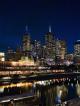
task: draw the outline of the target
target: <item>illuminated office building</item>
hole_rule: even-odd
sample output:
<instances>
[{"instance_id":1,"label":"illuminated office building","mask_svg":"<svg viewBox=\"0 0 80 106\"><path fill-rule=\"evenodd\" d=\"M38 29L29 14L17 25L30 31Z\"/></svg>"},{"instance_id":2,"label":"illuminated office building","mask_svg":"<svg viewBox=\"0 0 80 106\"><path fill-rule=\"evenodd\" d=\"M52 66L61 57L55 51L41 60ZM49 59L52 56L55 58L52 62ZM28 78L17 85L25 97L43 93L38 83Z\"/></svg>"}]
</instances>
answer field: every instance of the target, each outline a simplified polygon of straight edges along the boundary
<instances>
[{"instance_id":1,"label":"illuminated office building","mask_svg":"<svg viewBox=\"0 0 80 106\"><path fill-rule=\"evenodd\" d=\"M30 36L27 32L25 35L24 33L23 40L23 50L24 52L32 50L31 49L31 45Z\"/></svg>"},{"instance_id":2,"label":"illuminated office building","mask_svg":"<svg viewBox=\"0 0 80 106\"><path fill-rule=\"evenodd\" d=\"M0 61L5 61L5 53L4 52L0 52Z\"/></svg>"},{"instance_id":3,"label":"illuminated office building","mask_svg":"<svg viewBox=\"0 0 80 106\"><path fill-rule=\"evenodd\" d=\"M66 54L66 61L73 62L74 57L73 54L69 53L71 54Z\"/></svg>"},{"instance_id":4,"label":"illuminated office building","mask_svg":"<svg viewBox=\"0 0 80 106\"><path fill-rule=\"evenodd\" d=\"M40 41L35 40L34 43L34 49L36 52L37 53L41 46Z\"/></svg>"},{"instance_id":5,"label":"illuminated office building","mask_svg":"<svg viewBox=\"0 0 80 106\"><path fill-rule=\"evenodd\" d=\"M46 54L46 58L49 62L50 60L53 61L55 64L55 38L51 31L51 27L49 27L49 31L50 32L46 33L45 38L45 42Z\"/></svg>"},{"instance_id":6,"label":"illuminated office building","mask_svg":"<svg viewBox=\"0 0 80 106\"><path fill-rule=\"evenodd\" d=\"M62 40L58 40L57 38L56 43L56 62L59 63L63 63L67 52L66 42Z\"/></svg>"},{"instance_id":7,"label":"illuminated office building","mask_svg":"<svg viewBox=\"0 0 80 106\"><path fill-rule=\"evenodd\" d=\"M61 54L61 59L65 59L65 55L67 54L67 49L66 42L62 40L60 41L61 47L61 51L60 56Z\"/></svg>"},{"instance_id":8,"label":"illuminated office building","mask_svg":"<svg viewBox=\"0 0 80 106\"><path fill-rule=\"evenodd\" d=\"M41 50L41 45L40 41L35 40L33 43L31 52L32 56L33 57L35 61L39 61L42 55Z\"/></svg>"},{"instance_id":9,"label":"illuminated office building","mask_svg":"<svg viewBox=\"0 0 80 106\"><path fill-rule=\"evenodd\" d=\"M17 61L21 59L22 53L21 49L19 48L16 49L16 51L14 51L10 48L8 48L8 50L6 54L6 60L9 61Z\"/></svg>"},{"instance_id":10,"label":"illuminated office building","mask_svg":"<svg viewBox=\"0 0 80 106\"><path fill-rule=\"evenodd\" d=\"M77 40L74 45L74 60L75 62L80 64L80 40Z\"/></svg>"},{"instance_id":11,"label":"illuminated office building","mask_svg":"<svg viewBox=\"0 0 80 106\"><path fill-rule=\"evenodd\" d=\"M6 61L13 61L14 60L14 56L15 52L9 47L8 46L8 50L6 54Z\"/></svg>"},{"instance_id":12,"label":"illuminated office building","mask_svg":"<svg viewBox=\"0 0 80 106\"><path fill-rule=\"evenodd\" d=\"M74 45L74 55L76 56L80 56L80 40L77 40Z\"/></svg>"}]
</instances>

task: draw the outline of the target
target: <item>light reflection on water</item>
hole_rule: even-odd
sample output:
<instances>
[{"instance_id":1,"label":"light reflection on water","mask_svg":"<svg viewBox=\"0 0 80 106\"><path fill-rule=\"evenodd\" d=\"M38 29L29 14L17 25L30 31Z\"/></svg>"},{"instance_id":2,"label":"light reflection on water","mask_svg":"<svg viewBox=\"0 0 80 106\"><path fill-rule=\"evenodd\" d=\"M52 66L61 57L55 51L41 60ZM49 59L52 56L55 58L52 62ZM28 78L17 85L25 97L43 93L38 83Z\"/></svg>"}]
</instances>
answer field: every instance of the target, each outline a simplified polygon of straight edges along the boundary
<instances>
[{"instance_id":1,"label":"light reflection on water","mask_svg":"<svg viewBox=\"0 0 80 106\"><path fill-rule=\"evenodd\" d=\"M22 82L15 84L13 83L5 85L1 85L0 88L0 100L3 96L3 98L9 96L13 96L21 94L26 94L24 93L29 94L33 93L32 92L32 83L28 82Z\"/></svg>"},{"instance_id":2,"label":"light reflection on water","mask_svg":"<svg viewBox=\"0 0 80 106\"><path fill-rule=\"evenodd\" d=\"M49 85L48 86L44 85L46 86L42 85L34 86L33 83L29 82L22 82L14 84L13 83L0 86L0 97L8 96L11 95L20 94L32 92L34 91L35 94L39 97L41 102L39 103L43 103L44 106L53 106L53 104L58 103L62 103L60 102L65 101L73 98L80 97L80 83L79 85L78 80L76 83L72 82L64 83L61 84L61 83Z\"/></svg>"},{"instance_id":3,"label":"light reflection on water","mask_svg":"<svg viewBox=\"0 0 80 106\"><path fill-rule=\"evenodd\" d=\"M57 103L61 103L61 101L65 99L68 93L68 90L66 86L64 85L55 85L57 86L52 86L48 88L46 87L40 88L40 94L41 92L40 96L41 94L40 99L42 104L43 103L44 106L53 106L53 104Z\"/></svg>"},{"instance_id":4,"label":"light reflection on water","mask_svg":"<svg viewBox=\"0 0 80 106\"><path fill-rule=\"evenodd\" d=\"M53 104L58 103L59 103L69 100L79 97L80 97L80 83L79 85L78 80L76 83L72 82L60 84L61 83L57 84L52 84L54 85L50 86L45 87L47 86L43 87L45 86L39 88L38 94L40 97L40 99L44 106L53 106Z\"/></svg>"},{"instance_id":5,"label":"light reflection on water","mask_svg":"<svg viewBox=\"0 0 80 106\"><path fill-rule=\"evenodd\" d=\"M15 87L27 87L25 88L30 87L32 87L32 83L28 82L23 82L25 83L21 82L16 84L13 83L9 85L4 85L0 86L0 93L5 91L4 90L6 87L7 89Z\"/></svg>"}]
</instances>

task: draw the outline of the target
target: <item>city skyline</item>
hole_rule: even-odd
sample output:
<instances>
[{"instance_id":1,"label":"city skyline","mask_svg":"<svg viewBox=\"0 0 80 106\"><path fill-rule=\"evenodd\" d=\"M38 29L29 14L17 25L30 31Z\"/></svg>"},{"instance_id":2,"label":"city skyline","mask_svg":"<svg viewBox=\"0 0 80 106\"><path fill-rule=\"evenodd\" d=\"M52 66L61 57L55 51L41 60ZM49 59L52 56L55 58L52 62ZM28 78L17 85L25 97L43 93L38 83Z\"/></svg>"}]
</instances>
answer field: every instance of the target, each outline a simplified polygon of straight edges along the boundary
<instances>
[{"instance_id":1,"label":"city skyline","mask_svg":"<svg viewBox=\"0 0 80 106\"><path fill-rule=\"evenodd\" d=\"M18 49L16 48L21 48L23 51L23 38L26 34L27 37L27 35L31 37L30 38L31 43L36 42L34 41L39 41L43 47L44 45L45 47L45 35L50 32L53 36L54 37L55 37L56 41L59 40L65 41L66 42L67 52L68 53L72 53L74 52L74 46L77 41L79 41L80 41L80 40L76 40L75 43L74 41L72 46L73 50L72 50L69 52L68 49L69 49L67 43L68 42L64 39L61 39L57 37L56 37L52 31L52 28L49 24L48 29L48 31L41 37L44 39L31 39L33 38L29 32L28 31L28 26L26 26L25 29L25 31L22 36L21 39L19 37L19 40L20 40L22 41L17 41L15 44L16 44L16 45L15 49L12 44L12 46L8 45L7 48L0 48L4 50L1 51L7 51L8 49L12 49L14 51ZM19 43L19 42L20 42L20 46ZM26 28L27 27L27 30ZM18 42L18 43L17 44L17 42Z\"/></svg>"},{"instance_id":2,"label":"city skyline","mask_svg":"<svg viewBox=\"0 0 80 106\"><path fill-rule=\"evenodd\" d=\"M43 42L43 38L48 31L48 26L51 25L52 27L52 32L55 36L57 38L61 39L66 40L68 46L68 50L69 52L73 51L73 45L75 41L80 39L80 29L79 31L80 25L80 19L79 21L80 15L79 11L80 9L80 5L79 7L80 1L78 0L72 0L74 1L66 0L47 0L41 1L43 0L36 1L38 0L32 1L33 0L28 1L24 0L23 1L13 0L12 1L8 0L7 1L3 0L4 1L0 1L0 11L1 9L0 16L0 51L7 50L8 46L15 49L16 47L16 45L20 45L21 43L22 38L25 31L25 27L27 24L29 28L28 29L32 39L35 40L39 40Z\"/></svg>"}]
</instances>

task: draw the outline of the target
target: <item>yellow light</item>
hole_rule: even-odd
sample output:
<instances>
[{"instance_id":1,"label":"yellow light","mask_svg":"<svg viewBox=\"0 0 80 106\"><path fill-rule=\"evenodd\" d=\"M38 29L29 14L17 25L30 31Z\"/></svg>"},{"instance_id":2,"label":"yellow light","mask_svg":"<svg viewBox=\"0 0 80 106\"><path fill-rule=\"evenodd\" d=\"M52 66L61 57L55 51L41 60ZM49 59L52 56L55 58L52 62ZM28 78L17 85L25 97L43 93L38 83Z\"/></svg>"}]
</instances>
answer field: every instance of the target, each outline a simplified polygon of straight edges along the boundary
<instances>
[{"instance_id":1,"label":"yellow light","mask_svg":"<svg viewBox=\"0 0 80 106\"><path fill-rule=\"evenodd\" d=\"M0 56L5 56L5 53L0 52Z\"/></svg>"},{"instance_id":2,"label":"yellow light","mask_svg":"<svg viewBox=\"0 0 80 106\"><path fill-rule=\"evenodd\" d=\"M26 83L20 83L7 85L0 86L0 89L8 88L17 87L27 87L31 86L32 88L32 83L28 82L30 83L24 82Z\"/></svg>"},{"instance_id":3,"label":"yellow light","mask_svg":"<svg viewBox=\"0 0 80 106\"><path fill-rule=\"evenodd\" d=\"M2 58L1 61L5 61L5 58Z\"/></svg>"},{"instance_id":4,"label":"yellow light","mask_svg":"<svg viewBox=\"0 0 80 106\"><path fill-rule=\"evenodd\" d=\"M11 62L12 66L17 66L18 64L18 62L13 61Z\"/></svg>"}]
</instances>

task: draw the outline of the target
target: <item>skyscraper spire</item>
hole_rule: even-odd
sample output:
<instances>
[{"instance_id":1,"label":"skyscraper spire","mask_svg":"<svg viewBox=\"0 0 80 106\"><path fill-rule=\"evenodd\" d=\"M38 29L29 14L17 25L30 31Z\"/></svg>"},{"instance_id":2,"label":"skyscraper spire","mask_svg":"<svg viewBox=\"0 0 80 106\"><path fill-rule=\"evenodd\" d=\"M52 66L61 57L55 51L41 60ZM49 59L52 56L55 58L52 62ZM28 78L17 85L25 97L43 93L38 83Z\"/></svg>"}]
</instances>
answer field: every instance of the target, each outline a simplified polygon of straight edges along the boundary
<instances>
[{"instance_id":1,"label":"skyscraper spire","mask_svg":"<svg viewBox=\"0 0 80 106\"><path fill-rule=\"evenodd\" d=\"M51 26L49 26L49 32L51 32Z\"/></svg>"},{"instance_id":2,"label":"skyscraper spire","mask_svg":"<svg viewBox=\"0 0 80 106\"><path fill-rule=\"evenodd\" d=\"M28 32L28 28L27 24L25 28L26 32Z\"/></svg>"}]
</instances>

